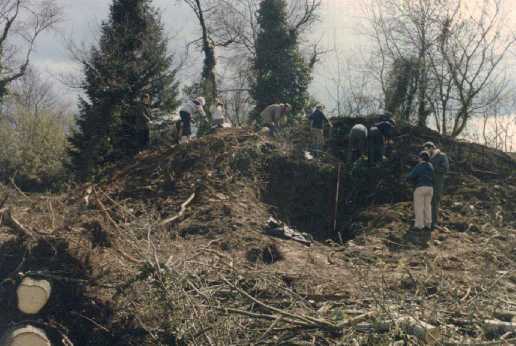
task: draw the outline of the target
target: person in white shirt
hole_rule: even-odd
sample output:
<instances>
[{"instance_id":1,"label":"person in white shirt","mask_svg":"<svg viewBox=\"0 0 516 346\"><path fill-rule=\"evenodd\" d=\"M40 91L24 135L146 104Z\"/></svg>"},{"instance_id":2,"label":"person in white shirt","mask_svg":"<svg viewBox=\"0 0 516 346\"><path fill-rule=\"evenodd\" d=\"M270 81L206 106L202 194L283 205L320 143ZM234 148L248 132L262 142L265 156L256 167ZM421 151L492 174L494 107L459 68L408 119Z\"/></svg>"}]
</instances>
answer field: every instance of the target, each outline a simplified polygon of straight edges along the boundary
<instances>
[{"instance_id":1,"label":"person in white shirt","mask_svg":"<svg viewBox=\"0 0 516 346\"><path fill-rule=\"evenodd\" d=\"M191 124L192 118L195 114L199 114L201 116L205 116L204 107L206 103L204 97L200 96L193 100L189 100L181 105L179 110L179 114L181 119L181 130L180 137L182 140L187 142L191 138L192 132Z\"/></svg>"},{"instance_id":2,"label":"person in white shirt","mask_svg":"<svg viewBox=\"0 0 516 346\"><path fill-rule=\"evenodd\" d=\"M221 98L217 99L216 104L213 105L210 110L212 116L212 120L213 126L218 128L222 128L225 121L225 113L224 104Z\"/></svg>"}]
</instances>

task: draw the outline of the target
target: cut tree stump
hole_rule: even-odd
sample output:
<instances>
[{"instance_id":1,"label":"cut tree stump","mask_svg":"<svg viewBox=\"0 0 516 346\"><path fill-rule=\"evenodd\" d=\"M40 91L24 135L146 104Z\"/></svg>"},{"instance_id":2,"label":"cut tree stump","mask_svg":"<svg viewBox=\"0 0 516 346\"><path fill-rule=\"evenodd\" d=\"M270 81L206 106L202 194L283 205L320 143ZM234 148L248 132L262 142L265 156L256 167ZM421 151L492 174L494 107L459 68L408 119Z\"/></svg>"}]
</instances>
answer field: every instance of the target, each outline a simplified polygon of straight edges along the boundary
<instances>
[{"instance_id":1,"label":"cut tree stump","mask_svg":"<svg viewBox=\"0 0 516 346\"><path fill-rule=\"evenodd\" d=\"M30 277L25 277L17 288L18 308L23 313L32 315L39 313L47 303L50 298L51 290L51 286L50 281L34 279Z\"/></svg>"},{"instance_id":2,"label":"cut tree stump","mask_svg":"<svg viewBox=\"0 0 516 346\"><path fill-rule=\"evenodd\" d=\"M50 342L44 331L31 325L27 325L23 327L19 327L12 329L5 334L0 341L0 346L51 346Z\"/></svg>"}]
</instances>

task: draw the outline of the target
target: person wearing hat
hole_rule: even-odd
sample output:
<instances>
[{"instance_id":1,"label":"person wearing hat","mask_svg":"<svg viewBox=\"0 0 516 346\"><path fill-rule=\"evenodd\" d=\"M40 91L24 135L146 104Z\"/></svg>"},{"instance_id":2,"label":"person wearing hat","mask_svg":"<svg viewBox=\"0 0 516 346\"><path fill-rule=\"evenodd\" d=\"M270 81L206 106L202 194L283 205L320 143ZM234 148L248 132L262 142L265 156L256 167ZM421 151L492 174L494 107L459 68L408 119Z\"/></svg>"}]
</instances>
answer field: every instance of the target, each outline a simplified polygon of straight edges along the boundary
<instances>
[{"instance_id":1,"label":"person wearing hat","mask_svg":"<svg viewBox=\"0 0 516 346\"><path fill-rule=\"evenodd\" d=\"M225 113L224 104L221 98L217 98L216 104L212 105L210 111L212 118L212 122L213 126L218 128L222 128L225 120Z\"/></svg>"},{"instance_id":2,"label":"person wearing hat","mask_svg":"<svg viewBox=\"0 0 516 346\"><path fill-rule=\"evenodd\" d=\"M312 137L313 145L315 151L320 151L324 143L324 124L328 123L331 128L332 125L327 118L323 112L324 107L321 105L317 105L315 110L309 117L311 133Z\"/></svg>"},{"instance_id":3,"label":"person wearing hat","mask_svg":"<svg viewBox=\"0 0 516 346\"><path fill-rule=\"evenodd\" d=\"M432 142L427 142L423 144L423 148L429 153L430 157L430 161L434 168L434 192L432 202L432 228L438 227L439 217L439 209L442 196L444 189L445 182L446 176L449 170L449 161L447 155L439 150L436 145Z\"/></svg>"},{"instance_id":4,"label":"person wearing hat","mask_svg":"<svg viewBox=\"0 0 516 346\"><path fill-rule=\"evenodd\" d=\"M280 123L285 122L287 115L291 108L290 104L286 103L287 104L273 104L268 106L261 112L260 116L263 124L269 127L272 136L280 127Z\"/></svg>"},{"instance_id":5,"label":"person wearing hat","mask_svg":"<svg viewBox=\"0 0 516 346\"><path fill-rule=\"evenodd\" d=\"M192 124L192 117L197 114L200 116L204 117L205 115L204 107L206 102L204 97L200 96L195 99L186 101L182 104L179 110L181 121L181 129L180 138L187 143L190 139L192 134L191 122Z\"/></svg>"},{"instance_id":6,"label":"person wearing hat","mask_svg":"<svg viewBox=\"0 0 516 346\"><path fill-rule=\"evenodd\" d=\"M431 229L432 221L432 209L433 185L434 168L430 162L430 153L423 151L418 154L418 163L408 175L407 179L415 184L415 188L413 196L413 202L415 218L414 228L418 230Z\"/></svg>"}]
</instances>

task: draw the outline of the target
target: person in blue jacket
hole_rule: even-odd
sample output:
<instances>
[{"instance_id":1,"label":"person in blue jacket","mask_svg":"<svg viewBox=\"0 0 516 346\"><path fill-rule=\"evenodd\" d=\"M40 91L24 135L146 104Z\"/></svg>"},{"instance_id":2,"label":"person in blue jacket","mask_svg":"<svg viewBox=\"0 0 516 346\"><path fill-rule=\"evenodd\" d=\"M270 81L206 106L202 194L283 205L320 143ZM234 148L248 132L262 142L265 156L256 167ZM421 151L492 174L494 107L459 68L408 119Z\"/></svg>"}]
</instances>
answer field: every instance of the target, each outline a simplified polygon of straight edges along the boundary
<instances>
[{"instance_id":1,"label":"person in blue jacket","mask_svg":"<svg viewBox=\"0 0 516 346\"><path fill-rule=\"evenodd\" d=\"M433 186L433 175L434 169L430 161L430 156L428 152L423 151L418 154L418 163L408 175L407 179L415 184L415 188L413 197L414 201L415 222L414 227L417 230L430 230L432 223L432 208Z\"/></svg>"}]
</instances>

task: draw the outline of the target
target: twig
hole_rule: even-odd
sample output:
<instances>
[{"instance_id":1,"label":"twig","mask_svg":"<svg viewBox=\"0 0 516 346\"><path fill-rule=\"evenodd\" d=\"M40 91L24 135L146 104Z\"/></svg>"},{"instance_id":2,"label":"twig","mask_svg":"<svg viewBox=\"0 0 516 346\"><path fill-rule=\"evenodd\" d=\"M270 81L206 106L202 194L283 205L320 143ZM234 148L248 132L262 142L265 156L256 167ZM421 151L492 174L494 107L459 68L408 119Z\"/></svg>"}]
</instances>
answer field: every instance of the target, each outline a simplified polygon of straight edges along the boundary
<instances>
[{"instance_id":1,"label":"twig","mask_svg":"<svg viewBox=\"0 0 516 346\"><path fill-rule=\"evenodd\" d=\"M334 332L339 332L340 328L334 324L328 321L314 318L309 316L296 315L269 305L257 299L238 287L229 282L224 276L220 278L227 284L238 291L245 296L257 304L269 310L294 320L302 321L305 324L311 325L313 327L317 327L330 330Z\"/></svg>"},{"instance_id":2,"label":"twig","mask_svg":"<svg viewBox=\"0 0 516 346\"><path fill-rule=\"evenodd\" d=\"M95 189L93 189L94 197L95 195L95 200L97 205L103 213L108 222L118 231L121 233L121 230L118 224L116 223L107 210L107 209L100 199L98 198L97 193ZM142 264L147 263L146 261L137 259L130 255L126 253L121 249L117 246L114 246L114 249L118 252L126 259L131 262L135 264Z\"/></svg>"},{"instance_id":3,"label":"twig","mask_svg":"<svg viewBox=\"0 0 516 346\"><path fill-rule=\"evenodd\" d=\"M38 240L38 234L24 226L19 221L15 219L10 208L0 209L0 219L1 223L20 233L21 233L30 238L34 240Z\"/></svg>"},{"instance_id":4,"label":"twig","mask_svg":"<svg viewBox=\"0 0 516 346\"><path fill-rule=\"evenodd\" d=\"M452 342L443 342L442 344L445 346L497 346L508 345L512 345L516 342L516 338L512 338L512 339L499 340L486 342L470 343L458 342L460 343Z\"/></svg>"},{"instance_id":5,"label":"twig","mask_svg":"<svg viewBox=\"0 0 516 346\"><path fill-rule=\"evenodd\" d=\"M97 327L103 330L108 333L111 333L111 331L104 326L101 325L97 322L92 319L77 312L73 311L71 311L71 314L78 316L88 321Z\"/></svg>"},{"instance_id":6,"label":"twig","mask_svg":"<svg viewBox=\"0 0 516 346\"><path fill-rule=\"evenodd\" d=\"M160 222L159 226L164 226L168 224L176 222L177 220L183 216L189 204L192 202L196 195L195 192L181 205L181 208L178 214L172 217L166 219Z\"/></svg>"},{"instance_id":7,"label":"twig","mask_svg":"<svg viewBox=\"0 0 516 346\"><path fill-rule=\"evenodd\" d=\"M7 192L5 196L1 201L0 204L0 210L1 210L7 201L9 197L9 195Z\"/></svg>"}]
</instances>

